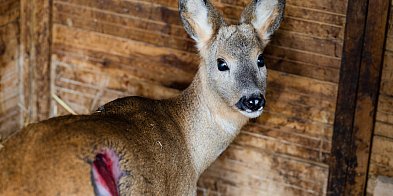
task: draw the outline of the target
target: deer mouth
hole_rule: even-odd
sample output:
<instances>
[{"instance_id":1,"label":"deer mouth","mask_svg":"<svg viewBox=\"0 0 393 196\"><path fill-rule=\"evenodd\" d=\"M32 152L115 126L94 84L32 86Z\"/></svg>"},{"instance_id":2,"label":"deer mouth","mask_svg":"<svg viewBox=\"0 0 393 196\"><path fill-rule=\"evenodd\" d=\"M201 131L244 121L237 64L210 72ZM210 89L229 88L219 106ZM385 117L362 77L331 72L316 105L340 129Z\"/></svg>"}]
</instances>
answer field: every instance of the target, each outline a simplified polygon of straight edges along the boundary
<instances>
[{"instance_id":1,"label":"deer mouth","mask_svg":"<svg viewBox=\"0 0 393 196\"><path fill-rule=\"evenodd\" d=\"M236 105L237 109L243 112L250 113L260 112L263 111L264 107L263 106L255 108L252 108L252 109L248 107L247 107L243 104L237 103Z\"/></svg>"},{"instance_id":2,"label":"deer mouth","mask_svg":"<svg viewBox=\"0 0 393 196\"><path fill-rule=\"evenodd\" d=\"M263 108L260 109L256 111L246 110L239 109L236 105L235 109L240 112L240 113L246 117L251 119L256 118L258 118L263 112Z\"/></svg>"}]
</instances>

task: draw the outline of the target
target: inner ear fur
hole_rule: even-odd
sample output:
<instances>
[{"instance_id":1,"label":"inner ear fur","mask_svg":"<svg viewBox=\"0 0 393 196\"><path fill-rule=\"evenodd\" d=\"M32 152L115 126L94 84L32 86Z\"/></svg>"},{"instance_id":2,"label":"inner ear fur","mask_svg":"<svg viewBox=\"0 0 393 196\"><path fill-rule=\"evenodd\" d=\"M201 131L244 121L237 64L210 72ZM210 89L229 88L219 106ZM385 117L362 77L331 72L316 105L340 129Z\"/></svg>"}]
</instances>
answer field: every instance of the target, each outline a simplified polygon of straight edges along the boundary
<instances>
[{"instance_id":1,"label":"inner ear fur","mask_svg":"<svg viewBox=\"0 0 393 196\"><path fill-rule=\"evenodd\" d=\"M179 0L179 11L182 22L184 27L186 31L197 43L199 48L206 44L218 31L221 26L226 24L218 11L214 7L212 3L208 0Z\"/></svg>"},{"instance_id":2,"label":"inner ear fur","mask_svg":"<svg viewBox=\"0 0 393 196\"><path fill-rule=\"evenodd\" d=\"M252 0L252 2L246 7L241 16L240 23L244 23L253 25L257 32L260 39L267 41L270 40L271 35L278 29L280 25L284 15L285 4L285 0Z\"/></svg>"}]
</instances>

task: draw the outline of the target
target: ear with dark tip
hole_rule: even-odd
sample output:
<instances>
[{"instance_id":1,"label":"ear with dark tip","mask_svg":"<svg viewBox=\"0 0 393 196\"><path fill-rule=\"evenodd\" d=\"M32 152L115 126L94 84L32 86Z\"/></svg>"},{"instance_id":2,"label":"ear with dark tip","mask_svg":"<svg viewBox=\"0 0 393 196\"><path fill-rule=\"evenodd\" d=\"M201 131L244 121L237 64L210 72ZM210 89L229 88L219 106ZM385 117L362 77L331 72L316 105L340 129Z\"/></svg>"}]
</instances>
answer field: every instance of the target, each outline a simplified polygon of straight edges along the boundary
<instances>
[{"instance_id":1,"label":"ear with dark tip","mask_svg":"<svg viewBox=\"0 0 393 196\"><path fill-rule=\"evenodd\" d=\"M183 23L185 29L190 36L197 42L198 48L202 47L216 34L221 26L225 24L224 20L219 13L210 2L209 0L179 0L179 10L181 19Z\"/></svg>"},{"instance_id":2,"label":"ear with dark tip","mask_svg":"<svg viewBox=\"0 0 393 196\"><path fill-rule=\"evenodd\" d=\"M283 18L285 6L285 0L252 0L252 2L246 7L241 16L240 23L252 24L256 30L261 40L269 40L272 34L278 29Z\"/></svg>"}]
</instances>

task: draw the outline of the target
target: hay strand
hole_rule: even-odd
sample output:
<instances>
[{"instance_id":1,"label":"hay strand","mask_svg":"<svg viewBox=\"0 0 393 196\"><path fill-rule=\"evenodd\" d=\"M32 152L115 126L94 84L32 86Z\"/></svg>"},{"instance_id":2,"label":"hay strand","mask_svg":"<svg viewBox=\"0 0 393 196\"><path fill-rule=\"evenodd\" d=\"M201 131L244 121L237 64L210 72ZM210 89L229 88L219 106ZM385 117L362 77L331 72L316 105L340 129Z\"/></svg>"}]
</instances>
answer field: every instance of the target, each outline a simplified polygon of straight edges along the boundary
<instances>
[{"instance_id":1,"label":"hay strand","mask_svg":"<svg viewBox=\"0 0 393 196\"><path fill-rule=\"evenodd\" d=\"M67 104L62 99L56 95L52 93L52 98L60 105L66 110L70 113L74 115L77 115L77 113Z\"/></svg>"}]
</instances>

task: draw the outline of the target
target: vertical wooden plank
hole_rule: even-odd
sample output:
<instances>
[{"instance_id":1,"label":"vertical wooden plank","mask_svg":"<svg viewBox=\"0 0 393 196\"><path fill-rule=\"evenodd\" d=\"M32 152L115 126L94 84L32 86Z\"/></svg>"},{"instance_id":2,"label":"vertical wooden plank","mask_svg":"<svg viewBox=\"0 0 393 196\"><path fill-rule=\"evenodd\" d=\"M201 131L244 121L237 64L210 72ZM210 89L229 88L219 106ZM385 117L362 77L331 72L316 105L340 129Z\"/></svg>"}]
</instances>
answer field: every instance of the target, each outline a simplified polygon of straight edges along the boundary
<instances>
[{"instance_id":1,"label":"vertical wooden plank","mask_svg":"<svg viewBox=\"0 0 393 196\"><path fill-rule=\"evenodd\" d=\"M329 170L328 195L339 195L344 192L348 164L352 160L348 160L350 156L351 139L352 137L356 98L356 94L358 83L364 36L364 31L366 22L367 6L368 0L349 0L347 13L342 60L340 71L340 77L336 109L331 153L332 157Z\"/></svg>"},{"instance_id":2,"label":"vertical wooden plank","mask_svg":"<svg viewBox=\"0 0 393 196\"><path fill-rule=\"evenodd\" d=\"M51 44L51 22L52 0L21 0L21 52L20 68L21 74L21 79L23 83L21 87L23 97L21 102L25 110L23 117L25 124L45 119L49 117L50 103L50 94L49 87L50 83L49 79Z\"/></svg>"},{"instance_id":3,"label":"vertical wooden plank","mask_svg":"<svg viewBox=\"0 0 393 196\"><path fill-rule=\"evenodd\" d=\"M49 78L51 49L51 22L52 0L35 0L34 25L35 25L33 35L36 41L34 43L35 51L35 55L34 80L36 84L36 92L35 94L37 98L35 103L37 108L37 120L43 120L49 118L50 104L50 92L49 88L50 82Z\"/></svg>"},{"instance_id":4,"label":"vertical wooden plank","mask_svg":"<svg viewBox=\"0 0 393 196\"><path fill-rule=\"evenodd\" d=\"M30 122L30 119L36 117L33 117L33 113L35 113L30 105L30 99L32 92L32 87L30 83L30 66L29 68L30 60L30 48L31 43L30 38L31 38L30 33L30 25L29 19L31 16L32 10L32 6L28 6L30 1L25 0L21 0L20 15L20 27L19 60L18 66L19 72L19 91L20 95L19 99L19 103L22 110L20 119L20 123L22 127Z\"/></svg>"},{"instance_id":5,"label":"vertical wooden plank","mask_svg":"<svg viewBox=\"0 0 393 196\"><path fill-rule=\"evenodd\" d=\"M333 137L332 152L332 159L329 178L328 191L328 195L364 195L367 178L367 171L369 163L369 158L375 119L375 113L377 105L383 58L383 52L386 35L387 22L388 18L389 1L384 0L362 1L354 1L350 0L348 7L347 22L343 56L340 78L340 82Z\"/></svg>"},{"instance_id":6,"label":"vertical wooden plank","mask_svg":"<svg viewBox=\"0 0 393 196\"><path fill-rule=\"evenodd\" d=\"M376 113L382 72L382 68L384 52L384 46L387 34L388 15L390 6L390 1L382 0L374 0L369 2L363 52L358 86L355 117L351 151L351 155L356 156L352 159L354 164L349 164L348 170L345 195L364 195L366 190L366 185L371 147L373 133L375 122L375 115Z\"/></svg>"}]
</instances>

